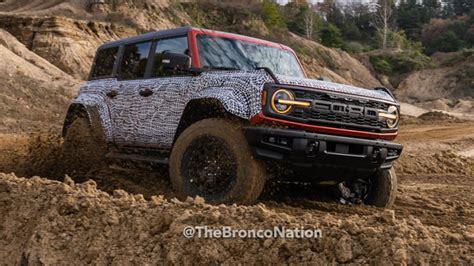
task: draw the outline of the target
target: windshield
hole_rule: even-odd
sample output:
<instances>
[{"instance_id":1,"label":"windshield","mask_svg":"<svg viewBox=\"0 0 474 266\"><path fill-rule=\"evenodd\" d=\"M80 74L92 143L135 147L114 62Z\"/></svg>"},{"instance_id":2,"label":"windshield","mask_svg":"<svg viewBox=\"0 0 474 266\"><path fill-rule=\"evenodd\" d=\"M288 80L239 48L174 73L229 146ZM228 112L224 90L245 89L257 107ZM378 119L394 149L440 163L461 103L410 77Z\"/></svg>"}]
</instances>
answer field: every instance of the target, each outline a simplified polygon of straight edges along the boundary
<instances>
[{"instance_id":1,"label":"windshield","mask_svg":"<svg viewBox=\"0 0 474 266\"><path fill-rule=\"evenodd\" d=\"M206 35L198 35L198 45L201 63L202 67L207 68L226 69L253 70L259 67L266 67L270 69L276 74L305 78L304 73L299 63L293 53L285 50L258 44L226 38L217 37Z\"/></svg>"}]
</instances>

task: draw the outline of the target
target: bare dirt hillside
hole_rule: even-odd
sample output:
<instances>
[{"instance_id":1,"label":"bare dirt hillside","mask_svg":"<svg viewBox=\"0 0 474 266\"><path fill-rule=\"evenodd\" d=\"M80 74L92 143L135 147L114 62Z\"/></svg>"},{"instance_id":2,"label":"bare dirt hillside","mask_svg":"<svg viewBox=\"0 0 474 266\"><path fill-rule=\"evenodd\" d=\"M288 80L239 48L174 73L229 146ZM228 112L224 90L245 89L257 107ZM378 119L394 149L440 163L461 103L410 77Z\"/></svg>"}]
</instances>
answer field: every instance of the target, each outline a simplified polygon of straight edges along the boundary
<instances>
[{"instance_id":1,"label":"bare dirt hillside","mask_svg":"<svg viewBox=\"0 0 474 266\"><path fill-rule=\"evenodd\" d=\"M0 84L2 84L0 91L0 131L5 132L31 131L36 128L51 125L59 126L61 120L64 115L65 109L76 92L78 81L73 78L41 57L30 51L14 37L4 30L0 29Z\"/></svg>"},{"instance_id":2,"label":"bare dirt hillside","mask_svg":"<svg viewBox=\"0 0 474 266\"><path fill-rule=\"evenodd\" d=\"M341 263L382 264L388 261L398 264L442 264L446 262L469 265L474 263L474 189L474 158L459 155L474 150L474 123L435 120L435 125L427 120L404 126L399 140L406 146L402 159L396 164L399 177L399 195L393 210L382 210L365 206L341 205L317 196L326 193L324 188L291 187L283 186L275 192L267 192L256 206L208 205L199 198L177 201L169 187L166 172L150 171L114 164L100 170L64 179L60 168L50 167L58 163L61 141L53 134L41 134L34 136L0 135L0 172L15 172L19 175L29 177L39 174L49 178L19 178L12 174L0 174L0 254L6 264L111 263L155 264L160 263L246 263L250 262L271 263ZM270 229L275 226L322 229L323 239L223 239L185 238L182 233L184 227L201 225L213 227L230 226L234 229Z\"/></svg>"},{"instance_id":3,"label":"bare dirt hillside","mask_svg":"<svg viewBox=\"0 0 474 266\"><path fill-rule=\"evenodd\" d=\"M136 31L130 28L111 23L91 22L62 17L44 17L12 15L0 15L0 27L11 33L13 35L31 51L44 58L54 65L75 78L84 80L88 76L94 55L98 46L108 41L131 35L135 35Z\"/></svg>"},{"instance_id":4,"label":"bare dirt hillside","mask_svg":"<svg viewBox=\"0 0 474 266\"><path fill-rule=\"evenodd\" d=\"M464 55L460 52L443 60L436 60L440 67L414 72L401 82L395 92L398 99L405 102L414 103L421 107L428 109L434 109L462 113L474 113L474 55ZM445 61L452 61L451 63Z\"/></svg>"}]
</instances>

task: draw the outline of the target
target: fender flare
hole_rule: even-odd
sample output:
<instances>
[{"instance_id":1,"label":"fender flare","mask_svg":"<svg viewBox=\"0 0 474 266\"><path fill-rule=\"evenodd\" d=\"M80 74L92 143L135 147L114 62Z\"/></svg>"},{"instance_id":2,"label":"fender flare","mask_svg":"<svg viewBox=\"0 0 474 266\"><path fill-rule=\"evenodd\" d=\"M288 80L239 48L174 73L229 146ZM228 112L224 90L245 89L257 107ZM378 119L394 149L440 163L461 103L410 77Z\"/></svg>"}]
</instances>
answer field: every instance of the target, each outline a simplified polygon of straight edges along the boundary
<instances>
[{"instance_id":1,"label":"fender flare","mask_svg":"<svg viewBox=\"0 0 474 266\"><path fill-rule=\"evenodd\" d=\"M208 87L198 93L187 102L186 107L192 100L205 99L215 99L219 101L227 112L238 117L248 120L254 115L260 112L260 110L252 110L249 102L254 95L247 95L241 90L231 87Z\"/></svg>"},{"instance_id":2,"label":"fender flare","mask_svg":"<svg viewBox=\"0 0 474 266\"><path fill-rule=\"evenodd\" d=\"M100 136L104 136L104 129L100 120L99 110L93 106L87 106L81 103L73 103L69 106L63 126L62 133L62 137L65 137L69 128L72 123L77 117L86 118L93 131Z\"/></svg>"}]
</instances>

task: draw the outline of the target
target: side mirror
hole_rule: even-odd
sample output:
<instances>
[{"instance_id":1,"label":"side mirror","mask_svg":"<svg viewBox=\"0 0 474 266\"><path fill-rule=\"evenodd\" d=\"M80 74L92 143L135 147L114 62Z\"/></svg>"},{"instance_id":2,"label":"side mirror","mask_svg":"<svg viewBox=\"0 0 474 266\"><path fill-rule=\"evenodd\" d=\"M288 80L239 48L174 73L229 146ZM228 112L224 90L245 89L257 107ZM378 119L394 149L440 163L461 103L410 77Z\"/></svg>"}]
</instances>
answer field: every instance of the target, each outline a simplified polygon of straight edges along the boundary
<instances>
[{"instance_id":1,"label":"side mirror","mask_svg":"<svg viewBox=\"0 0 474 266\"><path fill-rule=\"evenodd\" d=\"M191 67L191 57L187 55L182 54L172 53L165 52L162 56L161 62L162 60L163 69L168 70L189 70Z\"/></svg>"},{"instance_id":2,"label":"side mirror","mask_svg":"<svg viewBox=\"0 0 474 266\"><path fill-rule=\"evenodd\" d=\"M325 76L321 76L317 79L319 80L328 82L332 82L332 81L329 77Z\"/></svg>"}]
</instances>

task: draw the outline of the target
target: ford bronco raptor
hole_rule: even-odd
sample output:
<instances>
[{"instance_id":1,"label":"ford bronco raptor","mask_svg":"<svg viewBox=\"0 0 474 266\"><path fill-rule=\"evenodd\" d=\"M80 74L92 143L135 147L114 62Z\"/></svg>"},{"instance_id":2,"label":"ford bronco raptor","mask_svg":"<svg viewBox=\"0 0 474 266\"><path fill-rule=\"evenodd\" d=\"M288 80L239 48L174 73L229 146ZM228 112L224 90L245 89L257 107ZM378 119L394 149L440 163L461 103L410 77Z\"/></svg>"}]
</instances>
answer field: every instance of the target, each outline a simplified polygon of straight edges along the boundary
<instances>
[{"instance_id":1,"label":"ford bronco raptor","mask_svg":"<svg viewBox=\"0 0 474 266\"><path fill-rule=\"evenodd\" d=\"M321 80L308 79L294 51L289 47L276 43L239 35L208 30L185 27L176 29L159 31L108 43L98 48L88 82L83 86L68 110L63 130L66 145L73 143L75 148L89 152L81 160L98 160L103 157L125 160L151 162L168 165L172 187L181 197L199 195L213 203L252 203L260 196L268 176L278 176L283 168L293 171L292 178L317 183L331 182L340 189L344 199L382 207L390 207L395 199L397 179L391 164L400 156L402 145L391 142L397 135L400 105L386 88L365 89ZM78 138L79 132L86 132L87 138Z\"/></svg>"}]
</instances>

